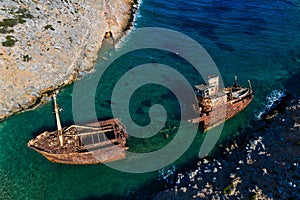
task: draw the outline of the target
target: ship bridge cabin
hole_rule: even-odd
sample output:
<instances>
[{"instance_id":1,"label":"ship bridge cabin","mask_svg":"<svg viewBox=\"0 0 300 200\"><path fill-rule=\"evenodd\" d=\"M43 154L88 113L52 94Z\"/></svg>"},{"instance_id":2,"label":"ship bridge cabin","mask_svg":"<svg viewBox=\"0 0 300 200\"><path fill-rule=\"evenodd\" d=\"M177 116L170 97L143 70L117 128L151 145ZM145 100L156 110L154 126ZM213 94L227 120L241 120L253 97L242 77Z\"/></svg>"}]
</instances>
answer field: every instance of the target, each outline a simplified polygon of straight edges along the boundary
<instances>
[{"instance_id":1,"label":"ship bridge cabin","mask_svg":"<svg viewBox=\"0 0 300 200\"><path fill-rule=\"evenodd\" d=\"M227 94L225 93L221 90L219 90L219 76L209 76L208 79L208 86L207 84L195 85L195 90L197 98L199 105L199 113L203 112L207 113L213 110L213 109L217 109L222 106L226 105L227 99Z\"/></svg>"},{"instance_id":2,"label":"ship bridge cabin","mask_svg":"<svg viewBox=\"0 0 300 200\"><path fill-rule=\"evenodd\" d=\"M211 96L215 94L219 89L219 76L209 76L208 79L208 85L204 84L199 85L195 85L195 89L196 89L197 96L199 96L203 98Z\"/></svg>"}]
</instances>

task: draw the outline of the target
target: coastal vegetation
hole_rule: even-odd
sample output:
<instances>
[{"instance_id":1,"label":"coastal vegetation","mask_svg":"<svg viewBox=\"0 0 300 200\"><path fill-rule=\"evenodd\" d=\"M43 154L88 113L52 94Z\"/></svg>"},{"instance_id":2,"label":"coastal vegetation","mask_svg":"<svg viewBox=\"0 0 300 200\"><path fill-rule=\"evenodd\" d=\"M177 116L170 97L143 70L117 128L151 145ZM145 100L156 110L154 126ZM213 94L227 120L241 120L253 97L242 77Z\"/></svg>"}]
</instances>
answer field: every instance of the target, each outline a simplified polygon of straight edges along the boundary
<instances>
[{"instance_id":1,"label":"coastal vegetation","mask_svg":"<svg viewBox=\"0 0 300 200\"><path fill-rule=\"evenodd\" d=\"M28 62L33 58L31 56L27 54L28 55L23 55L23 60L24 62Z\"/></svg>"},{"instance_id":2,"label":"coastal vegetation","mask_svg":"<svg viewBox=\"0 0 300 200\"><path fill-rule=\"evenodd\" d=\"M13 15L13 18L5 18L1 21L0 22L0 33L3 34L13 33L14 31L13 27L20 23L21 24L25 23L26 21L26 19L31 19L33 18L33 14L32 16L27 9L20 8L16 10L11 9L9 12L9 14ZM14 46L17 41L17 40L14 36L8 35L4 38L7 39L1 43L5 47L10 47Z\"/></svg>"},{"instance_id":3,"label":"coastal vegetation","mask_svg":"<svg viewBox=\"0 0 300 200\"><path fill-rule=\"evenodd\" d=\"M47 30L49 29L53 31L55 30L52 25L48 25L50 24L47 25L43 28Z\"/></svg>"},{"instance_id":4,"label":"coastal vegetation","mask_svg":"<svg viewBox=\"0 0 300 200\"><path fill-rule=\"evenodd\" d=\"M36 100L44 95L43 94L74 82L78 73L83 73L93 70L95 62L102 44L102 39L107 31L111 31L114 35L116 42L122 37L127 27L131 25L133 11L131 10L135 0L125 1L101 1L101 3L97 0L86 1L82 0L75 1L71 0L56 0L30 1L0 1L0 50L1 54L0 63L6 68L1 68L0 73L7 75L0 80L0 84L4 92L0 94L3 103L0 106L0 120L17 112L34 107L42 102ZM41 94L39 95L33 95L32 88L34 88L34 94Z\"/></svg>"},{"instance_id":5,"label":"coastal vegetation","mask_svg":"<svg viewBox=\"0 0 300 200\"><path fill-rule=\"evenodd\" d=\"M10 26L8 27L12 27L18 24L18 20L17 19L9 18L7 19L3 19L1 23L0 21L0 26L6 27Z\"/></svg>"},{"instance_id":6,"label":"coastal vegetation","mask_svg":"<svg viewBox=\"0 0 300 200\"><path fill-rule=\"evenodd\" d=\"M4 19L1 21L0 22L0 33L4 34L7 33L11 33L15 31L13 29L9 29L9 27L12 27L16 25L17 23L18 25L18 23L17 19L11 19L7 18L9 19Z\"/></svg>"},{"instance_id":7,"label":"coastal vegetation","mask_svg":"<svg viewBox=\"0 0 300 200\"><path fill-rule=\"evenodd\" d=\"M26 21L26 19L32 19L33 17L27 9L20 8L15 11L12 8L9 12L12 16L13 14L13 18L6 18L1 21L0 22L0 33L4 34L7 33L11 33L15 31L12 29L10 29L20 23L21 24L25 23Z\"/></svg>"},{"instance_id":8,"label":"coastal vegetation","mask_svg":"<svg viewBox=\"0 0 300 200\"><path fill-rule=\"evenodd\" d=\"M9 35L7 36L6 37L6 41L2 42L2 45L6 47L10 47L14 46L17 41L17 39L13 36Z\"/></svg>"},{"instance_id":9,"label":"coastal vegetation","mask_svg":"<svg viewBox=\"0 0 300 200\"><path fill-rule=\"evenodd\" d=\"M234 187L232 181L229 185L224 188L223 193L225 194L232 195L234 191L234 189L233 191Z\"/></svg>"},{"instance_id":10,"label":"coastal vegetation","mask_svg":"<svg viewBox=\"0 0 300 200\"><path fill-rule=\"evenodd\" d=\"M4 34L7 33L12 33L15 31L12 29L7 29L7 27L1 27L1 26L0 24L1 29L0 27L0 33Z\"/></svg>"},{"instance_id":11,"label":"coastal vegetation","mask_svg":"<svg viewBox=\"0 0 300 200\"><path fill-rule=\"evenodd\" d=\"M15 11L11 11L11 15L12 14L15 16L19 23L23 23L27 21L24 19L32 19L34 16L30 13L28 9L23 8L19 8L19 9L14 12Z\"/></svg>"}]
</instances>

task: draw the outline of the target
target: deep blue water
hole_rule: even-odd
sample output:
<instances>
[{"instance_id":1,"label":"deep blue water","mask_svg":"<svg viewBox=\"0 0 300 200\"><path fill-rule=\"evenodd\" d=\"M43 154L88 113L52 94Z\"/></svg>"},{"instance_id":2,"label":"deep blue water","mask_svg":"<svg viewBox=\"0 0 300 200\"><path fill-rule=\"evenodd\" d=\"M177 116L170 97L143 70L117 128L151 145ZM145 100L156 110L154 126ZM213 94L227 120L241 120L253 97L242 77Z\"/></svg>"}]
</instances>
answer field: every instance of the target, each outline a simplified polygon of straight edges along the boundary
<instances>
[{"instance_id":1,"label":"deep blue water","mask_svg":"<svg viewBox=\"0 0 300 200\"><path fill-rule=\"evenodd\" d=\"M135 28L144 27L162 27L178 31L192 38L204 47L213 59L218 67L225 85L231 84L234 75L238 76L241 84L246 85L248 79L252 81L255 97L250 106L237 116L225 123L219 143L227 142L234 134L241 134L237 131L239 127L247 126L257 110L261 109L267 94L276 89L287 90L291 92L298 92L300 60L300 1L269 0L265 1L261 0L246 1L242 0L218 1L193 0L189 1L177 0L178 1L143 0L135 22ZM154 192L163 188L161 184L157 179L157 171L149 173L133 174L114 170L104 165L80 166L70 166L51 163L32 150L26 147L26 143L37 134L45 130L55 130L55 121L52 111L52 106L50 102L35 110L24 113L18 114L0 123L0 172L1 176L0 189L0 199L83 199L92 197L105 199L110 198L118 198L135 191L141 192L138 187L144 187L148 193ZM145 63L156 62L168 65L177 70L187 78L192 85L201 81L188 62L171 53L154 50L142 50L127 55L114 62L102 79L97 89L96 106L98 118L103 119L112 117L111 108L111 96L113 88L118 81L128 70ZM164 106L168 114L169 121L165 128L179 125L177 121L180 115L178 111L178 103L173 95L168 89L154 85L148 85L138 90L132 97L130 105L130 111L133 119L137 124L145 125L151 122L148 113L150 107L155 104L160 104ZM147 152L157 150L173 139L176 133L169 131L170 137L167 141L162 133L148 139L129 138L130 150L134 152ZM205 136L199 132L192 145L185 154L178 159L173 165L180 169L187 169L195 163L201 142ZM72 85L63 89L58 98L58 102L63 109L61 116L63 124L69 124L73 122L72 109ZM102 66L100 58L96 68L100 70ZM128 36L129 43L125 40L124 46L129 45L132 38ZM93 75L88 75L85 79L92 79ZM173 79L165 75L165 79ZM147 71L144 78L147 79Z\"/></svg>"}]
</instances>

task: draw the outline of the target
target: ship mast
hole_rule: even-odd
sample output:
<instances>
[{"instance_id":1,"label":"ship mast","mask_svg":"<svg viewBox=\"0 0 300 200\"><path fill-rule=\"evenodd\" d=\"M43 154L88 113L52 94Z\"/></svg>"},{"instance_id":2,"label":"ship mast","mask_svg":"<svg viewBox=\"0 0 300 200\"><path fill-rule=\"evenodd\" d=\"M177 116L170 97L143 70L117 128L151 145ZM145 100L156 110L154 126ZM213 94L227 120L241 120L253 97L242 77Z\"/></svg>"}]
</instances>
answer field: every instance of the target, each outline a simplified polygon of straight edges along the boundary
<instances>
[{"instance_id":1,"label":"ship mast","mask_svg":"<svg viewBox=\"0 0 300 200\"><path fill-rule=\"evenodd\" d=\"M238 87L239 86L237 80L237 76L234 76L234 80L235 78L234 83L234 87Z\"/></svg>"},{"instance_id":2,"label":"ship mast","mask_svg":"<svg viewBox=\"0 0 300 200\"><path fill-rule=\"evenodd\" d=\"M249 88L252 94L252 85L250 81L251 80L248 80Z\"/></svg>"},{"instance_id":3,"label":"ship mast","mask_svg":"<svg viewBox=\"0 0 300 200\"><path fill-rule=\"evenodd\" d=\"M55 114L56 118L57 128L58 134L60 145L61 146L63 146L63 141L62 128L59 115L59 108L56 101L56 95L59 93L57 92L56 91L53 95L54 105Z\"/></svg>"}]
</instances>

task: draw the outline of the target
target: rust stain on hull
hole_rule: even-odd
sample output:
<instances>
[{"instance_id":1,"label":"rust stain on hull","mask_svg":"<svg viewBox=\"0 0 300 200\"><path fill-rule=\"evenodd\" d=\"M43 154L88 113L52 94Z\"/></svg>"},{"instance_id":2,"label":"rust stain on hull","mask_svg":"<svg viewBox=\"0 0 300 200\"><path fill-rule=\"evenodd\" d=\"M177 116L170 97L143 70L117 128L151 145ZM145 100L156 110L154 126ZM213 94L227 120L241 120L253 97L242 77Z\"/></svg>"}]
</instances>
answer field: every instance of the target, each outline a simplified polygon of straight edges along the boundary
<instances>
[{"instance_id":1,"label":"rust stain on hull","mask_svg":"<svg viewBox=\"0 0 300 200\"><path fill-rule=\"evenodd\" d=\"M57 131L49 132L47 131L39 135L34 139L28 142L28 146L44 156L50 161L59 163L70 164L94 164L108 162L125 158L127 149L126 142L128 135L124 126L119 119L112 119L88 124L84 126L72 125L63 129L60 122L58 106L56 102L56 93L53 97L54 103L54 107L57 125ZM208 78L208 85L204 84L195 86L195 90L197 99L197 105L194 105L194 110L199 114L198 118L188 120L192 123L200 123L203 129L207 130L220 124L239 113L248 106L254 97L250 81L248 88L244 88L238 85L236 79L234 85L230 87L219 89L219 76L212 76Z\"/></svg>"},{"instance_id":2,"label":"rust stain on hull","mask_svg":"<svg viewBox=\"0 0 300 200\"><path fill-rule=\"evenodd\" d=\"M59 145L58 133L57 131L51 132L45 132L39 135L35 139L28 141L28 146L44 156L50 161L53 162L68 164L94 164L108 162L125 158L128 147L126 147L126 139L128 135L125 128L118 119L113 119L109 120L103 121L83 126L77 126L73 125L63 130L63 146ZM75 127L77 131L74 132Z\"/></svg>"},{"instance_id":3,"label":"rust stain on hull","mask_svg":"<svg viewBox=\"0 0 300 200\"><path fill-rule=\"evenodd\" d=\"M121 149L117 147L110 149L105 149L104 151L100 150L96 152L73 153L63 154L56 154L50 153L36 149L35 150L39 153L41 154L50 161L53 162L67 164L95 164L108 162L116 160L123 159L126 157L126 152Z\"/></svg>"},{"instance_id":4,"label":"rust stain on hull","mask_svg":"<svg viewBox=\"0 0 300 200\"><path fill-rule=\"evenodd\" d=\"M39 135L34 139L29 141L27 145L48 159L48 161L66 164L94 164L108 162L125 158L128 147L126 147L126 139L129 137L125 127L119 119L113 119L90 123L83 126L74 125L64 128L61 127L58 111L59 110L56 101L56 93L53 97L57 127L57 131L49 132L47 131Z\"/></svg>"},{"instance_id":5,"label":"rust stain on hull","mask_svg":"<svg viewBox=\"0 0 300 200\"><path fill-rule=\"evenodd\" d=\"M222 123L231 118L246 108L251 102L254 96L250 81L248 88L244 88L238 85L236 79L234 85L223 89L219 89L219 76L213 76L208 78L208 85L204 84L195 86L196 95L198 102L198 108L196 108L196 105L194 106L195 110L199 115L199 117L194 119L190 119L189 122L194 123L201 123L203 130L208 130Z\"/></svg>"}]
</instances>

